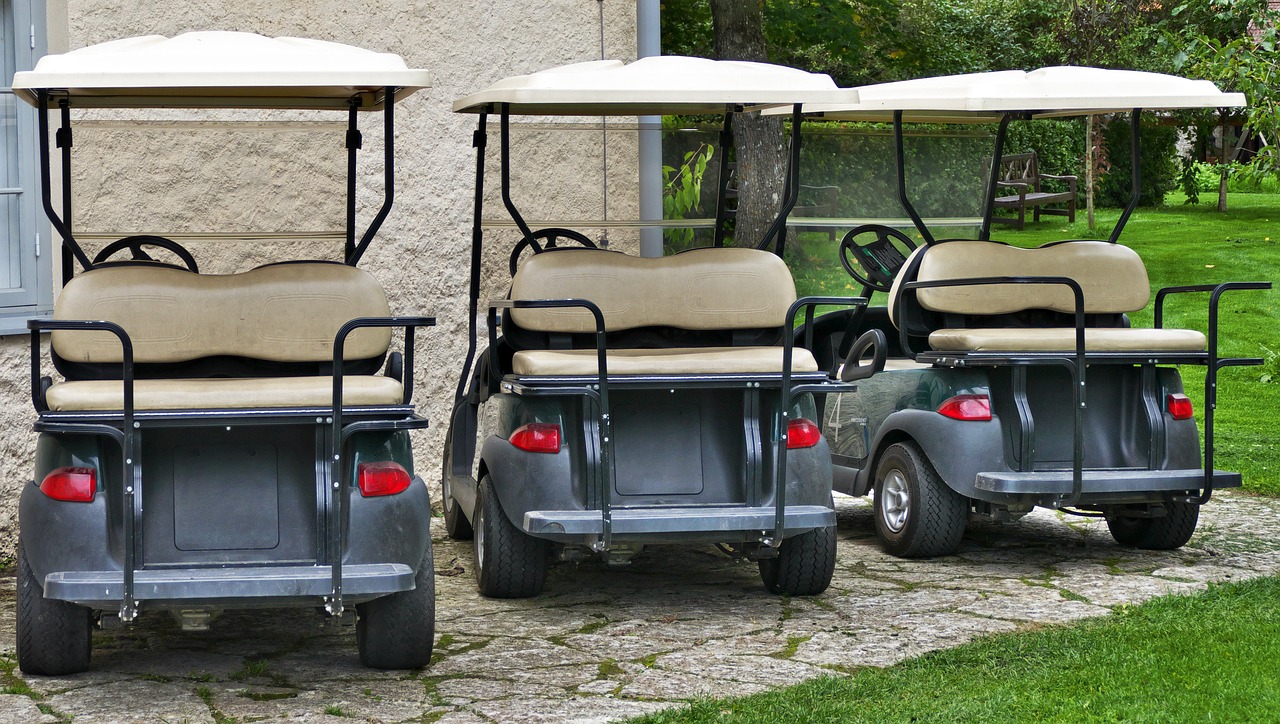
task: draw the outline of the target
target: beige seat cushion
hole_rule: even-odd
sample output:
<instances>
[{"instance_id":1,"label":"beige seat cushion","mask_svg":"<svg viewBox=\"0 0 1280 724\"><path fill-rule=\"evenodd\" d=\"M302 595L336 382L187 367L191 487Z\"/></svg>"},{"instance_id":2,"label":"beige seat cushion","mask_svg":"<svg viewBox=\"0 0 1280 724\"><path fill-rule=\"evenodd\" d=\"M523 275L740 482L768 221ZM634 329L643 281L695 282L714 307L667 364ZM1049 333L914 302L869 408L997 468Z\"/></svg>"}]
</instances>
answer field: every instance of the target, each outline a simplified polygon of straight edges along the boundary
<instances>
[{"instance_id":1,"label":"beige seat cushion","mask_svg":"<svg viewBox=\"0 0 1280 724\"><path fill-rule=\"evenodd\" d=\"M133 342L136 363L178 363L211 356L228 355L283 362L323 362L333 359L334 338L340 327L354 317L389 317L389 307L380 284L365 271L341 264L303 262L268 266L233 275L204 275L171 268L146 266L103 267L73 277L58 295L53 317L60 320L107 320L123 326ZM121 344L115 336L105 332L55 331L52 336L53 349L64 359L75 362L117 364L121 361ZM347 339L345 359L371 359L387 352L392 333L387 327L356 330Z\"/></svg>"},{"instance_id":2,"label":"beige seat cushion","mask_svg":"<svg viewBox=\"0 0 1280 724\"><path fill-rule=\"evenodd\" d=\"M608 375L636 375L653 374L664 375L781 373L783 347L728 347L610 350L607 354ZM517 375L540 376L556 375L581 376L598 374L596 350L526 350L514 353L513 370ZM792 372L814 372L818 370L816 361L808 349L794 348L793 353Z\"/></svg>"},{"instance_id":3,"label":"beige seat cushion","mask_svg":"<svg viewBox=\"0 0 1280 724\"><path fill-rule=\"evenodd\" d=\"M1150 298L1150 284L1144 265L1137 253L1123 245L1100 241L1075 241L1030 249L983 241L953 241L928 246L920 262L916 280L924 282L1000 276L1045 277L1070 277L1083 288L1085 313L1123 313L1144 309ZM1029 309L1048 309L1069 314L1075 311L1074 295L1067 286L1047 284L993 284L918 289L917 297L921 306L932 311L971 315L1007 314Z\"/></svg>"},{"instance_id":4,"label":"beige seat cushion","mask_svg":"<svg viewBox=\"0 0 1280 724\"><path fill-rule=\"evenodd\" d=\"M332 406L332 377L310 377L185 379L151 379L134 381L134 405L137 410L219 409L240 409ZM123 406L122 382L116 381L71 381L53 385L47 392L47 402L52 411L122 410ZM345 376L343 380L343 401L346 406L394 405L403 403L403 388L400 382L386 376Z\"/></svg>"},{"instance_id":5,"label":"beige seat cushion","mask_svg":"<svg viewBox=\"0 0 1280 724\"><path fill-rule=\"evenodd\" d=\"M792 277L784 262L771 252L742 248L702 248L667 257L645 258L596 249L569 249L535 255L524 262L513 279L510 298L518 300L584 298L599 306L609 331L658 326L695 330L717 330L782 327L787 310L797 297ZM513 309L510 316L521 327L535 331L559 333L588 333L596 331L593 315L580 307L541 309Z\"/></svg>"},{"instance_id":6,"label":"beige seat cushion","mask_svg":"<svg viewBox=\"0 0 1280 724\"><path fill-rule=\"evenodd\" d=\"M1074 328L996 328L992 329L942 329L929 334L929 344L935 351L1074 351L1076 342ZM1161 329L1093 328L1085 330L1086 350L1101 352L1198 352L1206 350L1206 337L1198 331L1181 329Z\"/></svg>"}]
</instances>

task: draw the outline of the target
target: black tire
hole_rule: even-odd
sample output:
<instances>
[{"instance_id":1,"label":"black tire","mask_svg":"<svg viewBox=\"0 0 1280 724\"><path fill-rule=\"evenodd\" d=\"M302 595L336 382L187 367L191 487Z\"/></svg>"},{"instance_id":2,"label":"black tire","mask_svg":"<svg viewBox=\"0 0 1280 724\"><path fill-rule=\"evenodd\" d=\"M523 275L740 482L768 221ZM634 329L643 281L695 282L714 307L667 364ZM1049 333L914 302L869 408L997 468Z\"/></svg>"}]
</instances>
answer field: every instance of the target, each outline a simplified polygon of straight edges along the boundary
<instances>
[{"instance_id":1,"label":"black tire","mask_svg":"<svg viewBox=\"0 0 1280 724\"><path fill-rule=\"evenodd\" d=\"M874 504L876 533L886 551L895 556L905 558L918 558L949 555L957 551L963 535L970 507L969 500L948 487L938 475L919 446L910 440L889 446L880 457L875 472Z\"/></svg>"},{"instance_id":2,"label":"black tire","mask_svg":"<svg viewBox=\"0 0 1280 724\"><path fill-rule=\"evenodd\" d=\"M475 534L474 556L473 561L478 588L483 595L494 598L524 598L536 596L544 587L547 569L548 541L527 535L515 527L507 518L494 491L491 478L487 475L480 480L475 513L473 517Z\"/></svg>"},{"instance_id":3,"label":"black tire","mask_svg":"<svg viewBox=\"0 0 1280 724\"><path fill-rule=\"evenodd\" d=\"M758 562L761 577L767 589L772 593L793 596L820 594L828 588L834 573L837 539L835 525L811 530L785 539L779 546L779 554L776 558L762 559Z\"/></svg>"},{"instance_id":4,"label":"black tire","mask_svg":"<svg viewBox=\"0 0 1280 724\"><path fill-rule=\"evenodd\" d=\"M471 523L461 509L457 502L450 493L449 477L452 472L452 429L445 442L445 451L441 477L442 509L447 535L454 540L466 540L474 537L474 533Z\"/></svg>"},{"instance_id":5,"label":"black tire","mask_svg":"<svg viewBox=\"0 0 1280 724\"><path fill-rule=\"evenodd\" d=\"M54 676L78 673L88 669L91 657L92 616L89 608L68 602L44 598L41 586L27 560L23 548L19 543L18 558L16 621L16 645L19 668L26 674Z\"/></svg>"},{"instance_id":6,"label":"black tire","mask_svg":"<svg viewBox=\"0 0 1280 724\"><path fill-rule=\"evenodd\" d=\"M361 662L364 666L377 669L416 669L426 666L430 661L433 649L435 616L434 561L430 540L415 577L415 588L385 596L356 606L357 616L356 631L357 645Z\"/></svg>"},{"instance_id":7,"label":"black tire","mask_svg":"<svg viewBox=\"0 0 1280 724\"><path fill-rule=\"evenodd\" d=\"M1123 516L1117 511L1108 512L1106 519L1109 530L1116 542L1122 546L1151 550L1170 550L1179 548L1186 544L1192 536L1198 523L1199 505L1181 502L1170 502L1165 504L1167 515L1156 518L1140 518Z\"/></svg>"}]
</instances>

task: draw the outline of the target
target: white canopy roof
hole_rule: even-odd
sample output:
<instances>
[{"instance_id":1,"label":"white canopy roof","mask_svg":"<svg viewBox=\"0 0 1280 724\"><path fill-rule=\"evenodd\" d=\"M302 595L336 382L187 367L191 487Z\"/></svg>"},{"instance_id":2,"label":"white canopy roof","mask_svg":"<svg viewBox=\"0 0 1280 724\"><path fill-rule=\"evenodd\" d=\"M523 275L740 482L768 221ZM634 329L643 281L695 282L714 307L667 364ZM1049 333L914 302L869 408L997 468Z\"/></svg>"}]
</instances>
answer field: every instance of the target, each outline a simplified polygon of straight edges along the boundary
<instances>
[{"instance_id":1,"label":"white canopy roof","mask_svg":"<svg viewBox=\"0 0 1280 724\"><path fill-rule=\"evenodd\" d=\"M1038 117L1066 116L1129 111L1133 109L1162 110L1245 106L1244 94L1221 92L1212 82L1156 73L1058 65L1028 72L1013 70L926 78L858 87L860 101L855 104L806 104L803 111L838 120L890 120L894 110L902 110L906 121L971 123L996 120L1005 112L1024 111Z\"/></svg>"},{"instance_id":2,"label":"white canopy roof","mask_svg":"<svg viewBox=\"0 0 1280 724\"><path fill-rule=\"evenodd\" d=\"M677 56L652 56L629 63L613 60L585 62L502 79L485 89L454 101L455 112L479 112L499 103L510 104L510 113L532 115L644 115L704 113L722 113L730 106L753 107L802 103L857 103L857 91L838 88L828 75L811 73L793 68L754 62L717 60Z\"/></svg>"},{"instance_id":3,"label":"white canopy roof","mask_svg":"<svg viewBox=\"0 0 1280 724\"><path fill-rule=\"evenodd\" d=\"M50 90L51 103L68 96L75 107L218 107L241 108L347 108L347 100L361 94L363 111L381 107L383 88L395 86L397 100L431 83L427 71L409 69L399 55L375 52L338 43L290 37L272 38L245 32L207 31L187 33L171 38L156 35L121 39L42 58L33 70L16 73L12 84L16 95L34 106L38 102L36 90Z\"/></svg>"}]
</instances>

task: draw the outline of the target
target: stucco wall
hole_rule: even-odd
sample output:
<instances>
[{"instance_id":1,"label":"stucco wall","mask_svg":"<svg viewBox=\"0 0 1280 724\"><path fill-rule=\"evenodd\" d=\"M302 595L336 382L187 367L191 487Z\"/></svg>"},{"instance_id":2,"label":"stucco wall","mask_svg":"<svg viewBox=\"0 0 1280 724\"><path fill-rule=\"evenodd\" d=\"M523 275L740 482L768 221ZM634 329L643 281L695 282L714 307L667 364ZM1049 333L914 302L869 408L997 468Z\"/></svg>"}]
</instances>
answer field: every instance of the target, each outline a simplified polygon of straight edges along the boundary
<instances>
[{"instance_id":1,"label":"stucco wall","mask_svg":"<svg viewBox=\"0 0 1280 724\"><path fill-rule=\"evenodd\" d=\"M636 56L634 0L497 0L485 3L385 0L363 2L227 0L164 4L134 0L50 0L51 53L129 36L215 29L318 38L398 53L412 66L431 69L436 84L397 107L397 183L395 208L361 264L386 286L394 312L435 314L439 326L419 337L421 357L414 397L433 427L415 438L418 471L435 488L449 408L466 346L466 299L474 161L471 139L475 117L451 114L451 100L507 75L601 57L601 8L604 12L604 55L629 61ZM344 159L341 117L294 116L292 130L258 124L256 116L232 115L193 136L169 128L174 116L156 113L75 116L76 230L93 234L341 230ZM515 163L517 199L530 217L592 218L601 214L602 142L597 130L535 134L540 142L522 144ZM0 432L0 560L12 554L16 541L16 502L21 485L30 479L34 445L26 337L0 338L0 404L4 409ZM337 245L282 244L277 248L197 240L189 245L206 272L227 273L273 259L336 256ZM610 131L607 156L610 218L635 218L636 134ZM362 118L365 135L359 203L361 229L382 202L381 117L372 113ZM506 255L515 236L511 230L489 232L487 294L501 293L506 280ZM497 153L492 151L485 217L504 217L497 195ZM633 234L612 233L613 246L633 247ZM491 137L496 151L496 122Z\"/></svg>"}]
</instances>

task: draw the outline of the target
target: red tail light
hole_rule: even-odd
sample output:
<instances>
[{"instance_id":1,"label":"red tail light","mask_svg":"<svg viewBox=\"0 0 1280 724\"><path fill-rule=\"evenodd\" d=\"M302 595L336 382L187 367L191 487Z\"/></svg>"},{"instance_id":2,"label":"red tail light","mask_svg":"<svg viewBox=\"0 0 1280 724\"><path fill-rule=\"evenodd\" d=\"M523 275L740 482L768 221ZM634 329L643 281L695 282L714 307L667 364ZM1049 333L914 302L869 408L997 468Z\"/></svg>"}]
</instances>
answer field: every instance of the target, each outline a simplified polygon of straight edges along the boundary
<instances>
[{"instance_id":1,"label":"red tail light","mask_svg":"<svg viewBox=\"0 0 1280 724\"><path fill-rule=\"evenodd\" d=\"M789 421L787 428L787 449L794 449L810 448L816 445L821 438L820 428L813 422L803 417Z\"/></svg>"},{"instance_id":2,"label":"red tail light","mask_svg":"<svg viewBox=\"0 0 1280 724\"><path fill-rule=\"evenodd\" d=\"M1179 393L1167 394L1167 408L1169 413L1174 420L1182 420L1191 419L1194 415L1194 411L1192 402L1186 395Z\"/></svg>"},{"instance_id":3,"label":"red tail light","mask_svg":"<svg viewBox=\"0 0 1280 724\"><path fill-rule=\"evenodd\" d=\"M962 394L951 397L945 401L937 408L937 412L948 418L965 421L987 421L992 420L990 398L984 394Z\"/></svg>"},{"instance_id":4,"label":"red tail light","mask_svg":"<svg viewBox=\"0 0 1280 724\"><path fill-rule=\"evenodd\" d=\"M358 465L358 486L363 497L370 497L392 495L399 493L407 489L411 481L410 475L402 466L394 462L386 461L364 462Z\"/></svg>"},{"instance_id":5,"label":"red tail light","mask_svg":"<svg viewBox=\"0 0 1280 724\"><path fill-rule=\"evenodd\" d=\"M41 491L52 499L69 502L91 502L96 494L96 472L93 468L85 467L60 467L47 474L39 486Z\"/></svg>"},{"instance_id":6,"label":"red tail light","mask_svg":"<svg viewBox=\"0 0 1280 724\"><path fill-rule=\"evenodd\" d=\"M560 428L558 424L550 423L529 423L518 428L510 435L509 442L521 451L540 453L559 453L561 444Z\"/></svg>"}]
</instances>

